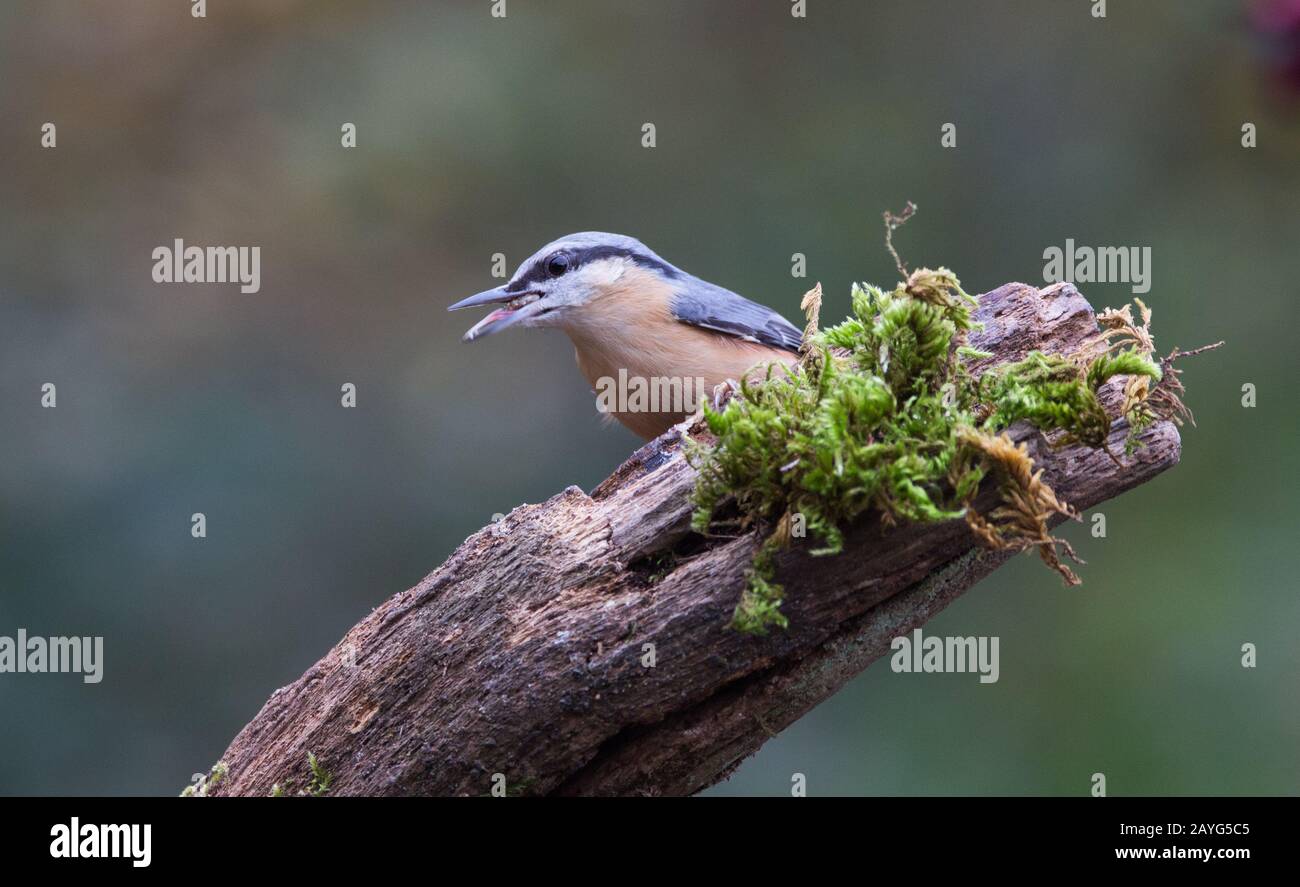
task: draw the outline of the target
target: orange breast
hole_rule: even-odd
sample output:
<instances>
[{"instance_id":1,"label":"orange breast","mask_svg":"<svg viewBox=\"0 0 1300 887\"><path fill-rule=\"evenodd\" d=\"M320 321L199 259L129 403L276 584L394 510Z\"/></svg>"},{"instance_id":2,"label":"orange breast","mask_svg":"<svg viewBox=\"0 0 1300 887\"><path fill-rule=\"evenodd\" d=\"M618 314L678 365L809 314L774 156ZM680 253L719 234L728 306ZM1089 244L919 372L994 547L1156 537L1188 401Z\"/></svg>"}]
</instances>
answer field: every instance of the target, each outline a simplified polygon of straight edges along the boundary
<instances>
[{"instance_id":1,"label":"orange breast","mask_svg":"<svg viewBox=\"0 0 1300 887\"><path fill-rule=\"evenodd\" d=\"M671 397L677 391L711 396L714 388L729 379L762 378L768 362L792 363L797 357L787 351L704 330L676 320L668 308L672 290L652 272L630 266L609 291L583 308L577 321L565 327L574 344L578 367L596 394L613 393L597 399L609 414L645 440L660 434L695 411L673 407L694 405Z\"/></svg>"}]
</instances>

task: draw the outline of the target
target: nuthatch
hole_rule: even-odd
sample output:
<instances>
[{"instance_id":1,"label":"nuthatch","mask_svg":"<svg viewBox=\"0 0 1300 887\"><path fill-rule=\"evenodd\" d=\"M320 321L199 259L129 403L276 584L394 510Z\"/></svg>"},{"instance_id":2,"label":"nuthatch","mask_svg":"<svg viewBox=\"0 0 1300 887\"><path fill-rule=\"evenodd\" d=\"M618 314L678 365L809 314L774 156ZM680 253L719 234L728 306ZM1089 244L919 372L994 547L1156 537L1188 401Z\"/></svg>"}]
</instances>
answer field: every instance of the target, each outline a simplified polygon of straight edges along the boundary
<instances>
[{"instance_id":1,"label":"nuthatch","mask_svg":"<svg viewBox=\"0 0 1300 887\"><path fill-rule=\"evenodd\" d=\"M796 360L802 333L776 312L680 270L631 237L586 231L554 240L523 262L508 283L457 302L448 311L482 305L499 305L463 336L469 342L512 326L561 328L573 341L578 368L594 388L607 379L700 380L706 392L729 380L756 378L756 369L776 360L786 365ZM694 410L634 408L622 402L608 411L631 431L648 440L660 434Z\"/></svg>"}]
</instances>

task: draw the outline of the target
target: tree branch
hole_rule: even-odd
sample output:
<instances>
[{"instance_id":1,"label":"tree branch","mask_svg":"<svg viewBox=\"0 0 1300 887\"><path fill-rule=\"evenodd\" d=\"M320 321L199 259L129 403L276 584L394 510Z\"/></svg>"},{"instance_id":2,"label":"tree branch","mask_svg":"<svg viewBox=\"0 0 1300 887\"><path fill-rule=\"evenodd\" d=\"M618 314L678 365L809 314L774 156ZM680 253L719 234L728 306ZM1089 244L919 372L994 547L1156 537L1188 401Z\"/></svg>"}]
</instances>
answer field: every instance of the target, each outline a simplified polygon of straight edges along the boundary
<instances>
[{"instance_id":1,"label":"tree branch","mask_svg":"<svg viewBox=\"0 0 1300 887\"><path fill-rule=\"evenodd\" d=\"M519 506L500 522L477 532L417 586L394 596L350 630L337 647L293 684L276 692L222 756L230 774L211 794L268 795L275 783L288 793L305 786L309 750L333 777L330 794L488 794L499 772L510 794L690 794L725 778L742 760L886 652L891 639L923 623L1010 557L980 548L963 521L882 529L875 520L863 521L847 534L843 554L815 559L793 548L777 561L791 627L760 639L727 628L758 541L752 533L732 539L703 539L689 530L694 471L683 460L681 435L671 432L641 448L589 495L574 486L541 504ZM970 343L1006 362L1033 350L1068 353L1098 330L1093 310L1072 286L1009 284L983 296L977 316L986 326ZM1014 426L1061 499L1083 510L1145 481L1179 461L1180 439L1171 422L1146 428L1139 451L1116 462L1102 451L1076 447L1052 451L1033 428ZM1127 426L1119 419L1112 430L1111 449L1122 453ZM1120 382L1112 381L1101 394L1113 413Z\"/></svg>"}]
</instances>

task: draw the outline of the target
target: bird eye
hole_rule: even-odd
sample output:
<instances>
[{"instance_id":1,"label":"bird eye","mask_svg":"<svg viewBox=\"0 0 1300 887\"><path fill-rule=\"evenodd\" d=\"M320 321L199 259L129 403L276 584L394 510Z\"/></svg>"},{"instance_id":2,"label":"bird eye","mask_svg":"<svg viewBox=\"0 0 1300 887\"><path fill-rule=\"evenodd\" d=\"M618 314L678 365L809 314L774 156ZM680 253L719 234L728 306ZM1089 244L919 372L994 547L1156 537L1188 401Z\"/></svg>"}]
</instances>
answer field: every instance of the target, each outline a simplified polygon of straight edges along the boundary
<instances>
[{"instance_id":1,"label":"bird eye","mask_svg":"<svg viewBox=\"0 0 1300 887\"><path fill-rule=\"evenodd\" d=\"M569 268L569 258L563 254L556 254L549 258L546 266L548 274L553 277L557 277L563 275Z\"/></svg>"}]
</instances>

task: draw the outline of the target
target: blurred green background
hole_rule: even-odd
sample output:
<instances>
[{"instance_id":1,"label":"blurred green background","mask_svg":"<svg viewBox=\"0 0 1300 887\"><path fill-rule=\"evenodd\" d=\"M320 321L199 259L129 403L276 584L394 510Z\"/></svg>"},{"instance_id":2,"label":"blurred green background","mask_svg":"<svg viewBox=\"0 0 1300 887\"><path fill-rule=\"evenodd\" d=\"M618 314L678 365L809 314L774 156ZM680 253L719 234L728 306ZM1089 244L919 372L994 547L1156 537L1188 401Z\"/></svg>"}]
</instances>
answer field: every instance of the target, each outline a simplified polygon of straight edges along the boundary
<instances>
[{"instance_id":1,"label":"blurred green background","mask_svg":"<svg viewBox=\"0 0 1300 887\"><path fill-rule=\"evenodd\" d=\"M1001 636L1001 681L981 686L973 675L895 675L882 662L768 745L714 794L788 794L792 772L806 773L810 794L1086 794L1092 772L1106 772L1110 794L1296 793L1300 788L1300 606L1296 592L1296 271L1300 225L1300 93L1288 67L1287 0L1265 17L1242 2L1116 2L1097 20L1089 2L809 2L807 19L792 19L789 1L637 3L509 0L505 20L490 16L490 3L216 2L197 20L184 2L27 2L0 8L0 632L105 636L105 680L93 687L70 675L0 675L0 793L175 793L214 761L275 688L293 681L375 605L417 581L493 515L577 484L590 490L639 443L624 429L602 426L562 333L513 331L468 347L457 340L474 319L444 306L487 285L493 252L515 264L552 237L588 228L633 234L683 268L796 316L798 297L816 279L827 289L826 319L845 314L851 280L893 283L879 213L914 199L921 212L896 240L909 263L950 265L973 293L1013 280L1042 283L1043 249L1065 243L1152 247L1154 329L1161 349L1227 339L1227 348L1184 364L1198 428L1185 430L1183 465L1106 506L1109 538L1065 528L1087 561L1082 588L1067 591L1041 564L1020 557L927 625L927 633ZM262 290L153 284L151 250L180 236L189 244L262 246ZM1082 285L1097 308L1130 300L1126 284ZM58 384L58 409L39 408L40 384ZM359 408L339 408L340 384L357 383ZM808 281L790 277L793 252L808 255ZM208 539L191 539L189 516L207 514ZM57 123L57 149L39 147L43 122ZM1240 667L1244 642L1259 646L1259 668ZM358 125L358 148L339 146L344 121ZM1240 146L1242 122L1258 125L1258 148ZM939 146L943 123L957 124L957 148ZM656 123L657 148L641 148L642 123ZM1244 382L1258 386L1258 408L1240 406Z\"/></svg>"}]
</instances>

